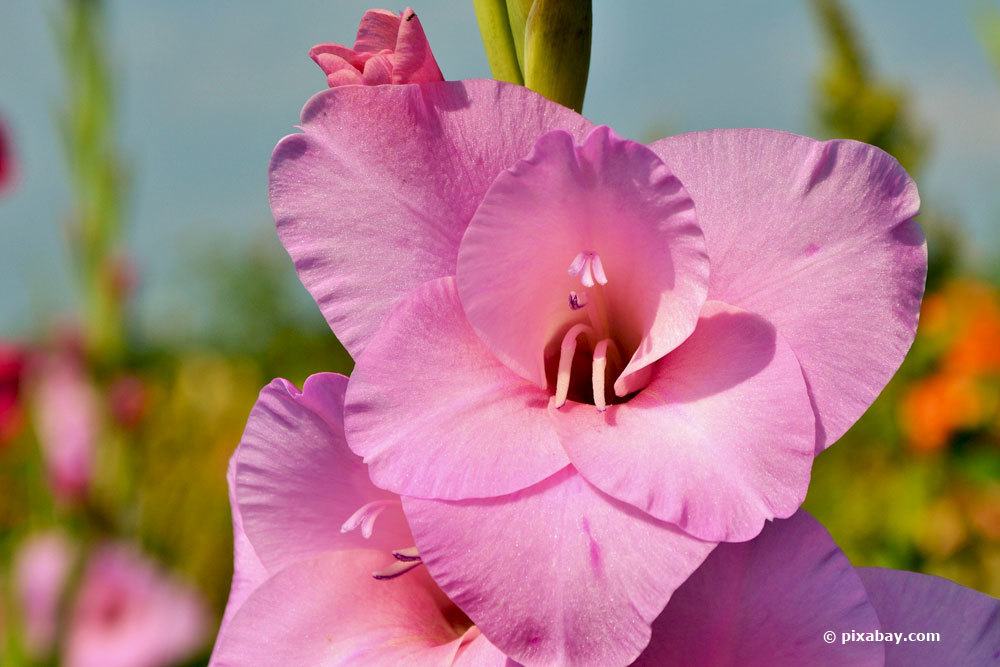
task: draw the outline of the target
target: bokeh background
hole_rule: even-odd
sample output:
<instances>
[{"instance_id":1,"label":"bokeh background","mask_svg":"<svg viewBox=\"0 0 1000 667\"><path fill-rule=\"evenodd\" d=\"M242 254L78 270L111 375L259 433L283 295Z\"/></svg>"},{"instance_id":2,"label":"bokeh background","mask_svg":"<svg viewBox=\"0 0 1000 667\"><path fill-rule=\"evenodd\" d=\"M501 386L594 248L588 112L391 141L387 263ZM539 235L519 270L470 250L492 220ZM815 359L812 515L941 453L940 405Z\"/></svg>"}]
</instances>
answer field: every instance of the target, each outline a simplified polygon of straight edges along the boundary
<instances>
[{"instance_id":1,"label":"bokeh background","mask_svg":"<svg viewBox=\"0 0 1000 667\"><path fill-rule=\"evenodd\" d=\"M291 131L303 102L326 85L323 74L305 56L310 45L326 41L350 43L366 2L230 0L6 0L0 16L0 140L13 154L0 173L0 665L60 664L80 639L120 641L132 615L155 619L160 606L193 619L183 650L165 651L160 662L204 663L229 586L232 547L224 471L259 387L276 375L300 382L314 370L350 371L350 362L300 285L276 238L266 203L266 162L277 139ZM855 563L932 572L997 596L1000 587L1000 2L786 0L764 3L595 0L593 56L584 114L638 140L711 127L767 127L872 142L898 157L920 185L932 263L917 342L900 372L871 409L840 443L817 460L808 505ZM443 71L448 79L489 77L470 1L426 0L415 6ZM99 557L116 548L143 574L96 585L90 630L75 631L73 622ZM39 627L45 582L58 581L54 628Z\"/></svg>"}]
</instances>

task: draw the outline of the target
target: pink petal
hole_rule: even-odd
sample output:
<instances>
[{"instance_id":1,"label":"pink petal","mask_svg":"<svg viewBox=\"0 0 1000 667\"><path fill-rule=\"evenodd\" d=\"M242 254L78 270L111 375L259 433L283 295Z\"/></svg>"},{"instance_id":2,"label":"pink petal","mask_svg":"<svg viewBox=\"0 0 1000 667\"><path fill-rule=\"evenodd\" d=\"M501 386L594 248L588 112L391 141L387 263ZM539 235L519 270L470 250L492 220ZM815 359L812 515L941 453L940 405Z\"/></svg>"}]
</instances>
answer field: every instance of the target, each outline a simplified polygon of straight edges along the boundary
<instances>
[{"instance_id":1,"label":"pink petal","mask_svg":"<svg viewBox=\"0 0 1000 667\"><path fill-rule=\"evenodd\" d=\"M1000 662L1000 600L935 576L878 568L858 568L857 572L880 619L883 632L901 632L907 640L885 642L887 665L906 665L910 667L936 667L944 665L988 665ZM909 637L910 633L939 633L939 641L920 641L920 637Z\"/></svg>"},{"instance_id":2,"label":"pink petal","mask_svg":"<svg viewBox=\"0 0 1000 667\"><path fill-rule=\"evenodd\" d=\"M505 654L497 648L483 635L479 629L473 625L462 639L463 643L456 657L452 667L517 667L517 664L507 658Z\"/></svg>"},{"instance_id":3,"label":"pink petal","mask_svg":"<svg viewBox=\"0 0 1000 667\"><path fill-rule=\"evenodd\" d=\"M275 149L270 168L270 199L280 238L294 261L301 280L316 300L335 333L356 358L397 299L425 281L454 274L458 246L469 220L495 177L530 151L538 135L560 126L581 137L590 124L580 116L522 87L487 80L414 86L342 87L321 92L306 105L302 119L303 133L284 138Z\"/></svg>"},{"instance_id":4,"label":"pink petal","mask_svg":"<svg viewBox=\"0 0 1000 667\"><path fill-rule=\"evenodd\" d=\"M367 86L388 84L392 82L393 76L393 68L390 54L377 54L368 59L365 64L362 76L362 83Z\"/></svg>"},{"instance_id":5,"label":"pink petal","mask_svg":"<svg viewBox=\"0 0 1000 667\"><path fill-rule=\"evenodd\" d=\"M412 9L408 8L403 12L394 52L393 65L393 83L421 83L433 81L440 81L444 78L434 57L428 41L419 19Z\"/></svg>"},{"instance_id":6,"label":"pink petal","mask_svg":"<svg viewBox=\"0 0 1000 667\"><path fill-rule=\"evenodd\" d=\"M341 525L366 503L381 500L397 500L396 496L373 487L364 464L346 447L343 432L343 398L348 378L332 373L321 373L308 378L301 393L286 380L276 380L263 389L252 411L236 455L236 499L244 530L256 554L269 572L275 572L289 562L327 550L364 547L388 551L413 544L401 511L386 511L378 518L372 538L368 541L357 531L341 533Z\"/></svg>"},{"instance_id":7,"label":"pink petal","mask_svg":"<svg viewBox=\"0 0 1000 667\"><path fill-rule=\"evenodd\" d=\"M404 497L404 507L425 565L446 594L465 611L489 640L513 659L528 664L626 664L640 654L650 637L649 624L657 617L673 591L690 575L715 545L692 538L600 493L569 467L534 487L503 498L452 502Z\"/></svg>"},{"instance_id":8,"label":"pink petal","mask_svg":"<svg viewBox=\"0 0 1000 667\"><path fill-rule=\"evenodd\" d=\"M227 471L227 482L232 518L234 559L231 589L221 624L220 633L224 629L231 618L237 612L244 602L268 577L267 570L261 562L245 533L236 497L236 453L230 459Z\"/></svg>"},{"instance_id":9,"label":"pink petal","mask_svg":"<svg viewBox=\"0 0 1000 667\"><path fill-rule=\"evenodd\" d=\"M651 146L677 174L695 201L711 263L710 297L759 314L770 320L795 352L806 376L818 417L817 448L829 447L866 410L899 366L914 337L926 269L926 244L914 219L920 203L915 184L893 158L874 147L851 141L821 141L770 130L722 130L682 135L658 141Z\"/></svg>"},{"instance_id":10,"label":"pink petal","mask_svg":"<svg viewBox=\"0 0 1000 667\"><path fill-rule=\"evenodd\" d=\"M216 667L244 667L248 665L366 665L396 667L403 665L450 665L461 645L461 635L441 610L439 593L424 569L420 568L392 581L376 581L370 573L383 565L385 556L370 550L350 550L328 553L294 563L272 577L255 591L220 634L212 664Z\"/></svg>"},{"instance_id":11,"label":"pink petal","mask_svg":"<svg viewBox=\"0 0 1000 667\"><path fill-rule=\"evenodd\" d=\"M883 649L880 643L839 644L842 631L870 632L879 628L879 620L853 567L822 526L803 511L789 519L770 523L756 539L746 543L720 545L676 592L662 614L654 621L652 642L635 665L662 667L677 665L737 665L749 667L797 667L805 665L856 667L882 667ZM833 631L835 643L826 643L823 633Z\"/></svg>"},{"instance_id":12,"label":"pink petal","mask_svg":"<svg viewBox=\"0 0 1000 667\"><path fill-rule=\"evenodd\" d=\"M345 425L349 446L366 461L375 484L402 494L436 498L490 497L518 490L544 479L568 463L547 415L548 393L516 376L490 354L465 319L452 277L424 283L400 303L372 339L356 366L348 387Z\"/></svg>"},{"instance_id":13,"label":"pink petal","mask_svg":"<svg viewBox=\"0 0 1000 667\"><path fill-rule=\"evenodd\" d=\"M564 447L581 474L603 491L699 538L717 541L740 541L754 538L768 518L791 516L805 498L813 456L814 417L798 362L789 347L762 318L717 302L708 302L692 336L654 367L651 383L631 400L598 413L594 406L570 403L560 409L550 408Z\"/></svg>"},{"instance_id":14,"label":"pink petal","mask_svg":"<svg viewBox=\"0 0 1000 667\"><path fill-rule=\"evenodd\" d=\"M378 9L373 9L365 12L360 22L353 50L360 53L365 52L376 53L382 51L391 51L395 50L401 20L400 15L386 10Z\"/></svg>"},{"instance_id":15,"label":"pink petal","mask_svg":"<svg viewBox=\"0 0 1000 667\"><path fill-rule=\"evenodd\" d=\"M309 56L328 75L340 69L349 68L358 72L363 69L364 63L368 58L364 55L355 53L354 50L335 43L326 43L316 45L310 49Z\"/></svg>"},{"instance_id":16,"label":"pink petal","mask_svg":"<svg viewBox=\"0 0 1000 667\"><path fill-rule=\"evenodd\" d=\"M708 263L692 204L680 183L652 151L635 142L619 139L606 127L598 127L578 145L571 134L556 130L541 137L529 156L498 176L470 223L459 251L457 281L462 302L470 322L497 356L513 370L539 386L546 386L546 353L553 355L562 335L574 323L588 321L589 309L600 308L594 297L584 309L574 310L566 305L569 292L582 289L581 278L566 272L582 252L596 252L601 266L584 267L584 284L593 285L591 267L607 277L607 285L601 288L611 332L599 332L598 338L613 337L630 360L615 388L621 396L631 391L627 378L664 355L691 334L708 287Z\"/></svg>"}]
</instances>

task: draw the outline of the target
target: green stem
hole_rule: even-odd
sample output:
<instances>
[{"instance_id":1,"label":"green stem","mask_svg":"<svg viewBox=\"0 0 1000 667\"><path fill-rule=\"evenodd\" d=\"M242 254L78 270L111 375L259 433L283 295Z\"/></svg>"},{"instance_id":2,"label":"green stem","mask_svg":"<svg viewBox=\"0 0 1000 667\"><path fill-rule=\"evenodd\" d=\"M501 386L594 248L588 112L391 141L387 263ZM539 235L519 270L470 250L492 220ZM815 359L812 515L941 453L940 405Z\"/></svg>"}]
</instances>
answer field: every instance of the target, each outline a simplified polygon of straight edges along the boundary
<instances>
[{"instance_id":1,"label":"green stem","mask_svg":"<svg viewBox=\"0 0 1000 667\"><path fill-rule=\"evenodd\" d=\"M524 64L524 76L526 86L559 103L580 112L583 105L589 70L593 20L591 0L535 0L528 15L525 29Z\"/></svg>"},{"instance_id":2,"label":"green stem","mask_svg":"<svg viewBox=\"0 0 1000 667\"><path fill-rule=\"evenodd\" d=\"M488 62L495 79L523 85L523 77L508 17L507 5L504 0L473 0L474 6Z\"/></svg>"}]
</instances>

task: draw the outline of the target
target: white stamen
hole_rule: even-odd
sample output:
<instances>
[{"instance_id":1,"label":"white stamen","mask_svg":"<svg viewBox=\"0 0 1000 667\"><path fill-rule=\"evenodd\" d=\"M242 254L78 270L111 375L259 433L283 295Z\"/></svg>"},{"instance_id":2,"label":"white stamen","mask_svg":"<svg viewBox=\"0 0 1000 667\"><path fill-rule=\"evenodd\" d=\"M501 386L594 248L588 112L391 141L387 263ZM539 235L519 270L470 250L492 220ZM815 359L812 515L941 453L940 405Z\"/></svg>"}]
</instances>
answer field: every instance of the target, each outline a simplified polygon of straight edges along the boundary
<instances>
[{"instance_id":1,"label":"white stamen","mask_svg":"<svg viewBox=\"0 0 1000 667\"><path fill-rule=\"evenodd\" d=\"M588 258L588 252L582 251L575 256L575 257L568 269L568 274L571 276L575 276L579 274Z\"/></svg>"},{"instance_id":2,"label":"white stamen","mask_svg":"<svg viewBox=\"0 0 1000 667\"><path fill-rule=\"evenodd\" d=\"M593 329L586 324L578 323L569 329L561 342L555 399L555 408L561 408L567 400L573 359L577 345L577 337L583 332L593 337Z\"/></svg>"},{"instance_id":3,"label":"white stamen","mask_svg":"<svg viewBox=\"0 0 1000 667\"><path fill-rule=\"evenodd\" d=\"M568 269L569 276L579 276L581 282L585 287L590 288L594 286L595 282L605 286L609 282L601 260L597 252L596 251L582 251L575 256Z\"/></svg>"},{"instance_id":4,"label":"white stamen","mask_svg":"<svg viewBox=\"0 0 1000 667\"><path fill-rule=\"evenodd\" d=\"M608 346L611 340L607 338L598 342L594 349L592 368L592 383L594 399L594 403L599 412L604 412L607 407L605 397L605 377L607 362L607 354Z\"/></svg>"},{"instance_id":5,"label":"white stamen","mask_svg":"<svg viewBox=\"0 0 1000 667\"><path fill-rule=\"evenodd\" d=\"M342 533L347 533L360 528L361 535L367 540L372 536L375 522L379 515L389 506L397 503L399 501L389 500L379 500L367 503L360 508L343 523L340 529Z\"/></svg>"},{"instance_id":6,"label":"white stamen","mask_svg":"<svg viewBox=\"0 0 1000 667\"><path fill-rule=\"evenodd\" d=\"M406 561L396 560L389 566L372 574L375 579L382 580L392 579L400 576L422 564L421 560Z\"/></svg>"},{"instance_id":7,"label":"white stamen","mask_svg":"<svg viewBox=\"0 0 1000 667\"><path fill-rule=\"evenodd\" d=\"M592 257L591 266L592 271L597 283L604 285L608 284L608 279L604 269L602 261L599 255L595 252Z\"/></svg>"},{"instance_id":8,"label":"white stamen","mask_svg":"<svg viewBox=\"0 0 1000 667\"><path fill-rule=\"evenodd\" d=\"M397 560L406 562L417 561L421 560L418 550L416 546L412 546L406 548L394 550L392 554Z\"/></svg>"},{"instance_id":9,"label":"white stamen","mask_svg":"<svg viewBox=\"0 0 1000 667\"><path fill-rule=\"evenodd\" d=\"M593 287L595 283L592 268L593 261L591 257L588 257L580 274L581 282L585 287L589 288Z\"/></svg>"}]
</instances>

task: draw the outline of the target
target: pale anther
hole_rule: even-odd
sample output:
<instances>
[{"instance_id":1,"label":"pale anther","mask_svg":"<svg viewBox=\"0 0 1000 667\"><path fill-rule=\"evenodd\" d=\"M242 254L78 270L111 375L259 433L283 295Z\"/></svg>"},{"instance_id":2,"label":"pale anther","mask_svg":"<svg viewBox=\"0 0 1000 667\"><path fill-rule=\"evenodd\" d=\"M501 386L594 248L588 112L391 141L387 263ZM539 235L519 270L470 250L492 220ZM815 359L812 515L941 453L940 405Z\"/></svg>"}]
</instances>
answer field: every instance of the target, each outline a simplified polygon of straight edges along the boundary
<instances>
[{"instance_id":1,"label":"pale anther","mask_svg":"<svg viewBox=\"0 0 1000 667\"><path fill-rule=\"evenodd\" d=\"M596 284L607 285L608 279L599 255L594 251L582 251L575 256L568 269L569 276L579 276L582 284L586 287L590 288Z\"/></svg>"},{"instance_id":2,"label":"pale anther","mask_svg":"<svg viewBox=\"0 0 1000 667\"><path fill-rule=\"evenodd\" d=\"M370 502L364 505L351 515L341 526L341 532L345 533L360 529L361 534L366 540L372 536L375 522L379 515L389 506L397 503L399 501L389 500L379 500Z\"/></svg>"}]
</instances>

